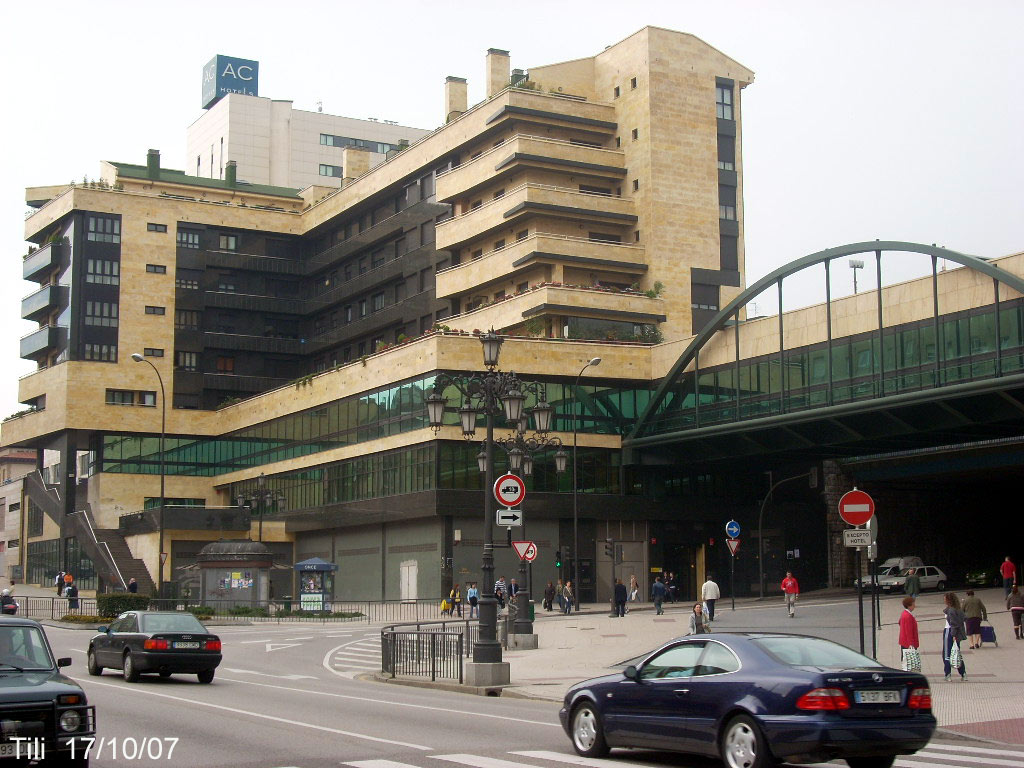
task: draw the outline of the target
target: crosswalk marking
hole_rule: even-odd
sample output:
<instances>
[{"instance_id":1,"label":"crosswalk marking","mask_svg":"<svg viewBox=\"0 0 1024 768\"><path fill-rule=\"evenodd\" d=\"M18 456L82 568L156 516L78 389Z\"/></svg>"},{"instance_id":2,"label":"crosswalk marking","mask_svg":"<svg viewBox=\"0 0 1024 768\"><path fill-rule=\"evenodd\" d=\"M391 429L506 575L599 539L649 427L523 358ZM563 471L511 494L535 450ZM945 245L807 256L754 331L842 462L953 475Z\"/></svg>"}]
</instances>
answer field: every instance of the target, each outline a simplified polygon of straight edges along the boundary
<instances>
[{"instance_id":1,"label":"crosswalk marking","mask_svg":"<svg viewBox=\"0 0 1024 768\"><path fill-rule=\"evenodd\" d=\"M523 764L498 758L493 758L484 756L468 754L452 754L448 755L428 755L434 759L443 760L473 767L474 768L524 768Z\"/></svg>"},{"instance_id":2,"label":"crosswalk marking","mask_svg":"<svg viewBox=\"0 0 1024 768\"><path fill-rule=\"evenodd\" d=\"M622 761L609 759L589 758L568 753L560 753L548 751L519 751L509 753L535 759L549 760L573 765L584 766L588 768L622 768L626 764Z\"/></svg>"},{"instance_id":3,"label":"crosswalk marking","mask_svg":"<svg viewBox=\"0 0 1024 768\"><path fill-rule=\"evenodd\" d=\"M930 759L950 761L955 761L952 765L961 765L965 763L989 766L1006 766L1010 768L1024 768L1024 760L1011 760L995 758L990 756L974 756L969 754L942 752L934 752L926 748L911 756L907 756L899 759L908 761L908 765L913 765L920 768L921 763L916 761L922 759ZM945 762L937 765L947 765Z\"/></svg>"},{"instance_id":4,"label":"crosswalk marking","mask_svg":"<svg viewBox=\"0 0 1024 768\"><path fill-rule=\"evenodd\" d=\"M341 764L357 768L416 768L406 763L383 759L372 759L370 760L344 762Z\"/></svg>"},{"instance_id":5,"label":"crosswalk marking","mask_svg":"<svg viewBox=\"0 0 1024 768\"><path fill-rule=\"evenodd\" d=\"M1001 749L995 749L971 746L972 745L957 746L946 744L942 744L932 743L927 746L925 751L940 750L959 752L965 749L973 753L1004 756L1011 755L1019 756L1024 760L1024 751L1020 751Z\"/></svg>"}]
</instances>

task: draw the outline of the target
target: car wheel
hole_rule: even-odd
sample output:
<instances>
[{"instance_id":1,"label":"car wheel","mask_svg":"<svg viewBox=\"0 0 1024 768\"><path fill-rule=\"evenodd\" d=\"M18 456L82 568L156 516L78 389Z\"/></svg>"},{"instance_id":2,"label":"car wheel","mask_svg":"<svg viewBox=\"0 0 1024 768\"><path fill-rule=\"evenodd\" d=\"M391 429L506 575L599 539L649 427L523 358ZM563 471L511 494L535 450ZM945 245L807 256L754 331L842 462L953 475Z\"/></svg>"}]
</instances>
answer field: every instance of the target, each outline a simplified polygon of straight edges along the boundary
<instances>
[{"instance_id":1,"label":"car wheel","mask_svg":"<svg viewBox=\"0 0 1024 768\"><path fill-rule=\"evenodd\" d=\"M165 670L161 670L158 675L162 678L168 678L173 674L169 671Z\"/></svg>"},{"instance_id":2,"label":"car wheel","mask_svg":"<svg viewBox=\"0 0 1024 768\"><path fill-rule=\"evenodd\" d=\"M852 757L845 760L850 768L890 768L893 764L895 760L895 756L873 756L869 757Z\"/></svg>"},{"instance_id":3,"label":"car wheel","mask_svg":"<svg viewBox=\"0 0 1024 768\"><path fill-rule=\"evenodd\" d=\"M936 586L936 591L940 592L944 591L946 587L946 583L943 581L939 581Z\"/></svg>"},{"instance_id":4,"label":"car wheel","mask_svg":"<svg viewBox=\"0 0 1024 768\"><path fill-rule=\"evenodd\" d=\"M593 704L589 702L585 702L576 708L573 712L571 724L571 737L575 751L580 755L586 757L602 757L608 754L609 748L605 740L600 718Z\"/></svg>"},{"instance_id":5,"label":"car wheel","mask_svg":"<svg viewBox=\"0 0 1024 768\"><path fill-rule=\"evenodd\" d=\"M125 681L131 683L139 682L140 673L134 661L132 654L129 652L124 655L123 670L123 676Z\"/></svg>"},{"instance_id":6,"label":"car wheel","mask_svg":"<svg viewBox=\"0 0 1024 768\"><path fill-rule=\"evenodd\" d=\"M753 719L745 715L741 715L730 720L723 731L720 746L722 760L728 768L765 768L773 763L763 735Z\"/></svg>"},{"instance_id":7,"label":"car wheel","mask_svg":"<svg viewBox=\"0 0 1024 768\"><path fill-rule=\"evenodd\" d=\"M87 656L87 670L90 675L95 676L101 676L104 668L98 664L95 655L94 649L90 647Z\"/></svg>"},{"instance_id":8,"label":"car wheel","mask_svg":"<svg viewBox=\"0 0 1024 768\"><path fill-rule=\"evenodd\" d=\"M205 670L196 674L200 683L204 684L208 684L212 682L216 671L212 670Z\"/></svg>"}]
</instances>

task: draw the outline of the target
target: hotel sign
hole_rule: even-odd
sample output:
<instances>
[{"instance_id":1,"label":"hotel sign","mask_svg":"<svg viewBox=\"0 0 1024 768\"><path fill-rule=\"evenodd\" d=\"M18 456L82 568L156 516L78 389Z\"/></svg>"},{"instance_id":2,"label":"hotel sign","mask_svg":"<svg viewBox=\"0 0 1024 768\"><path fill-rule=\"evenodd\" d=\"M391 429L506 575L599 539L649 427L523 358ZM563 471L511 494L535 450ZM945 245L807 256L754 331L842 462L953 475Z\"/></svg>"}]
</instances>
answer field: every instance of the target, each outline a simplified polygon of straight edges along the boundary
<instances>
[{"instance_id":1,"label":"hotel sign","mask_svg":"<svg viewBox=\"0 0 1024 768\"><path fill-rule=\"evenodd\" d=\"M204 66L202 81L202 107L206 109L212 106L222 97L231 93L236 93L254 96L258 95L258 84L259 62L221 55L217 55Z\"/></svg>"}]
</instances>

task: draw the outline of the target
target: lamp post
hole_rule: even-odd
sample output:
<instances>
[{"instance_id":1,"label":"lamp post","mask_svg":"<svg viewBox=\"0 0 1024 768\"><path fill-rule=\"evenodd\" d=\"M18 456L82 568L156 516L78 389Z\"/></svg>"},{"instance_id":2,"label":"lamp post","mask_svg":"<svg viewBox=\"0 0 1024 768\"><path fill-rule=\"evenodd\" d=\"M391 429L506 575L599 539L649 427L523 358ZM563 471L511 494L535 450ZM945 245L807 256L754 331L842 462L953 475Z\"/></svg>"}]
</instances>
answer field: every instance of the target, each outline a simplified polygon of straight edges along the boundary
<instances>
[{"instance_id":1,"label":"lamp post","mask_svg":"<svg viewBox=\"0 0 1024 768\"><path fill-rule=\"evenodd\" d=\"M849 266L853 272L853 284L854 294L856 295L858 290L857 275L857 269L864 269L864 261L859 259L849 259ZM780 312L782 311L780 306Z\"/></svg>"},{"instance_id":2,"label":"lamp post","mask_svg":"<svg viewBox=\"0 0 1024 768\"><path fill-rule=\"evenodd\" d=\"M280 510L281 506L286 500L284 493L280 491L276 492L266 489L266 475L262 472L257 478L257 491L236 496L236 500L239 506L255 504L259 516L258 541L262 543L263 523L264 512L267 506L275 504L275 511Z\"/></svg>"},{"instance_id":3,"label":"lamp post","mask_svg":"<svg viewBox=\"0 0 1024 768\"><path fill-rule=\"evenodd\" d=\"M555 438L547 438L543 435L550 430L553 419L553 409L544 399L542 385L522 381L512 372L502 372L497 369L503 338L492 330L480 335L486 371L468 376L438 375L435 380L433 393L426 398L429 424L436 434L443 424L447 400L441 393L446 386L454 386L462 395L462 404L458 411L464 439L471 439L475 435L477 416L484 415L486 425L486 435L477 458L479 470L484 474L484 501L482 571L479 638L473 648L473 664L499 664L502 660L501 647L497 639L497 603L494 593L494 554L493 527L495 523L496 501L492 492L495 480L494 447L499 444L509 455L509 465L514 471L525 473L523 461L532 451L561 443ZM538 404L531 409L540 438L524 438L525 396L523 391L537 394ZM495 440L495 418L500 415L520 434ZM520 606L529 606L529 592L522 588L517 599ZM492 674L487 684L496 684L498 674L508 677L506 672ZM560 451L562 468L565 462L564 452ZM529 463L532 472L532 454Z\"/></svg>"},{"instance_id":4,"label":"lamp post","mask_svg":"<svg viewBox=\"0 0 1024 768\"><path fill-rule=\"evenodd\" d=\"M573 486L573 571L573 598L579 603L580 590L579 575L579 562L580 556L578 526L578 491L577 468L577 437L579 416L575 405L579 401L578 392L580 381L583 374L588 367L596 367L603 361L599 356L590 360L580 371L576 379L573 392L574 403L573 428L573 454L572 458L573 468L572 474Z\"/></svg>"},{"instance_id":5,"label":"lamp post","mask_svg":"<svg viewBox=\"0 0 1024 768\"><path fill-rule=\"evenodd\" d=\"M160 484L160 508L158 518L158 528L159 532L158 547L157 594L159 598L164 596L163 582L164 560L164 522L165 490L165 445L166 423L166 405L164 384L159 370L152 362L139 353L133 353L130 358L136 362L144 362L150 365L156 374L160 388L161 420L161 428L159 448Z\"/></svg>"},{"instance_id":6,"label":"lamp post","mask_svg":"<svg viewBox=\"0 0 1024 768\"><path fill-rule=\"evenodd\" d=\"M759 550L758 554L759 566L759 599L764 600L764 568L763 557L764 553L763 536L763 518L766 507L775 489L780 485L798 479L810 477L811 473L809 472L799 475L782 479L771 484L769 489L760 507L758 522L758 542ZM769 472L769 482L771 482L771 473Z\"/></svg>"}]
</instances>

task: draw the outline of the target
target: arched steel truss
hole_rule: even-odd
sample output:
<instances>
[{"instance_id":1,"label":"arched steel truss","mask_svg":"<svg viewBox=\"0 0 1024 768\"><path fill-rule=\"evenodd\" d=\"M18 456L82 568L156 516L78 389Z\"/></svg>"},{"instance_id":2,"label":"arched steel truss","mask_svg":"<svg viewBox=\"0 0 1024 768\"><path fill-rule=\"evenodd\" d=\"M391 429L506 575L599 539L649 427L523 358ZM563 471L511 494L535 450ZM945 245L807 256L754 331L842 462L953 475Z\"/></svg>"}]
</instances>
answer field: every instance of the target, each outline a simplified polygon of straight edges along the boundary
<instances>
[{"instance_id":1,"label":"arched steel truss","mask_svg":"<svg viewBox=\"0 0 1024 768\"><path fill-rule=\"evenodd\" d=\"M662 381L644 412L624 441L624 446L642 436L643 430L681 374L693 361L695 379L699 381L699 351L730 323L736 335L736 362L739 363L739 346L740 312L749 303L773 284L777 284L780 310L778 315L780 360L784 354L784 314L782 308L784 278L822 263L825 269L828 364L828 380L833 382L832 359L832 316L830 274L830 262L835 259L874 251L878 278L876 287L878 323L877 332L881 338L884 330L883 318L881 254L885 251L909 252L930 255L932 263L933 317L937 328L939 316L937 281L939 259L944 259L967 267L991 277L993 281L997 340L999 336L999 284L1003 283L1024 295L1024 279L978 257L936 246L909 242L876 240L839 246L805 256L782 266L751 285L720 311L693 339ZM1001 375L999 343L996 347L996 374ZM935 362L937 375L942 357L937 353ZM785 386L780 390L780 400L785 398Z\"/></svg>"}]
</instances>

